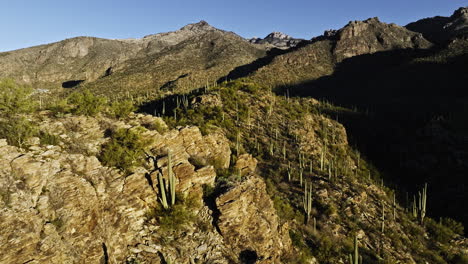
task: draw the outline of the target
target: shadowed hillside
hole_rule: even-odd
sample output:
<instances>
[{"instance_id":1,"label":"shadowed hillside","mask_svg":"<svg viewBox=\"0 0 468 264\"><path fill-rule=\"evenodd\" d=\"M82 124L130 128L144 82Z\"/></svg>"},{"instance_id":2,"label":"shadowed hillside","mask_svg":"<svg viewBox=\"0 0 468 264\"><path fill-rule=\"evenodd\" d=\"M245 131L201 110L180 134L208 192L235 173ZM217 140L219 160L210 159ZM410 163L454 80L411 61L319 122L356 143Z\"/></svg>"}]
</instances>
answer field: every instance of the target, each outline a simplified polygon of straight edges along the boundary
<instances>
[{"instance_id":1,"label":"shadowed hillside","mask_svg":"<svg viewBox=\"0 0 468 264\"><path fill-rule=\"evenodd\" d=\"M279 88L279 93L283 94L286 88L294 95L309 96L338 105L358 109L358 114L349 115L331 111L330 116L337 116L346 127L354 144L381 169L388 181L404 186L406 190L413 190L423 182L427 182L432 186L429 201L432 205L430 213L436 215L448 214L467 223L468 217L461 201L468 199L467 195L465 174L468 168L468 128L466 124L468 91L465 86L468 81L468 46L466 41L459 40L442 50L423 50L419 51L407 50L382 52L369 55L363 55L347 59L338 65L332 75L296 85Z\"/></svg>"}]
</instances>

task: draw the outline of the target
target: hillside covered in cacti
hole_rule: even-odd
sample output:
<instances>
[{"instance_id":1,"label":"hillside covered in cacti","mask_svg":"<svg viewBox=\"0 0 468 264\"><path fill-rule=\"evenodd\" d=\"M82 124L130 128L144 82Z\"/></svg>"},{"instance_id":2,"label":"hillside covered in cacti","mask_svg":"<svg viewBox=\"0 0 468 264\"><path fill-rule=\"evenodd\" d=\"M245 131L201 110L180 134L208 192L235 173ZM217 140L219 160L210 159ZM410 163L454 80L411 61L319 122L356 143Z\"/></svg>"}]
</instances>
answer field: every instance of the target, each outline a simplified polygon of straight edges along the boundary
<instances>
[{"instance_id":1,"label":"hillside covered in cacti","mask_svg":"<svg viewBox=\"0 0 468 264\"><path fill-rule=\"evenodd\" d=\"M214 28L204 21L186 26L177 31L153 35L134 40L112 40L81 38L0 54L0 109L0 263L123 263L127 264L208 263L278 264L283 263L421 263L468 264L468 239L464 236L467 161L466 122L467 40L461 29L444 43L426 38L427 32L416 33L417 25L402 27L372 18L364 21L352 21L340 30L330 31L309 41L294 39L294 45L275 49L274 42L249 41L233 33ZM455 12L463 15L466 8Z\"/></svg>"}]
</instances>

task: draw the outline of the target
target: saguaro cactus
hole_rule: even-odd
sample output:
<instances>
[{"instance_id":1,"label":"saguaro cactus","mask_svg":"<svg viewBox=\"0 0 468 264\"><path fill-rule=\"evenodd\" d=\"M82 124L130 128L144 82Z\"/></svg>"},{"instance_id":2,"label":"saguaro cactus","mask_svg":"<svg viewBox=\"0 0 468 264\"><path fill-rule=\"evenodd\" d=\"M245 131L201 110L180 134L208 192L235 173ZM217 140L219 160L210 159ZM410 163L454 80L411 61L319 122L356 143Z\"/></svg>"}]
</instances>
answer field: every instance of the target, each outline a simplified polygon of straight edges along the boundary
<instances>
[{"instance_id":1,"label":"saguaro cactus","mask_svg":"<svg viewBox=\"0 0 468 264\"><path fill-rule=\"evenodd\" d=\"M167 164L168 170L168 184L166 184L166 182L163 178L162 174L158 171L158 180L160 195L159 200L164 209L167 209L175 204L176 198L175 189L176 181L175 176L172 170L172 158L170 150L168 153L168 166ZM170 199L170 202L167 201Z\"/></svg>"},{"instance_id":2,"label":"saguaro cactus","mask_svg":"<svg viewBox=\"0 0 468 264\"><path fill-rule=\"evenodd\" d=\"M420 220L421 224L423 224L426 213L426 209L427 193L427 183L425 183L424 188L423 186L422 192L419 193L419 204L420 216Z\"/></svg>"},{"instance_id":3,"label":"saguaro cactus","mask_svg":"<svg viewBox=\"0 0 468 264\"><path fill-rule=\"evenodd\" d=\"M358 241L357 236L355 236L354 241L354 257L353 254L349 254L349 263L352 264L362 264L362 256L359 255L358 246Z\"/></svg>"},{"instance_id":4,"label":"saguaro cactus","mask_svg":"<svg viewBox=\"0 0 468 264\"><path fill-rule=\"evenodd\" d=\"M306 224L307 224L310 217L310 214L312 210L312 182L310 185L310 189L308 190L307 182L305 182L304 194L303 201L304 210L306 214Z\"/></svg>"}]
</instances>

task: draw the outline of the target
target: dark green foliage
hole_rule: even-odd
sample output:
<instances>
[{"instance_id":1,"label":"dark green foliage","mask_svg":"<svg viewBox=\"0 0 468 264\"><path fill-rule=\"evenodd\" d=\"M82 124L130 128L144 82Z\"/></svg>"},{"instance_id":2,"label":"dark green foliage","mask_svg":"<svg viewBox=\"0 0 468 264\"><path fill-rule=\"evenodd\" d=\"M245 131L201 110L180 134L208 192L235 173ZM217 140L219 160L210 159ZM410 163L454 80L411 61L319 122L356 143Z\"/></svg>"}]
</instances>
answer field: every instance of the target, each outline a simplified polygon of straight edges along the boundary
<instances>
[{"instance_id":1,"label":"dark green foliage","mask_svg":"<svg viewBox=\"0 0 468 264\"><path fill-rule=\"evenodd\" d=\"M58 117L68 113L71 113L72 107L68 102L67 99L63 99L55 102L48 106L48 110L50 110L54 116Z\"/></svg>"},{"instance_id":2,"label":"dark green foliage","mask_svg":"<svg viewBox=\"0 0 468 264\"><path fill-rule=\"evenodd\" d=\"M293 260L289 260L288 263L308 263L308 261L306 261L312 257L311 252L306 242L302 236L303 235L299 232L295 232L294 230L289 230L289 236L294 247L295 248L299 250L300 254L300 255Z\"/></svg>"},{"instance_id":3,"label":"dark green foliage","mask_svg":"<svg viewBox=\"0 0 468 264\"><path fill-rule=\"evenodd\" d=\"M144 149L148 144L148 140L143 139L141 135L141 130L137 128L127 129L122 128L112 132L110 141L104 145L101 153L99 157L100 161L107 166L117 167L122 170L129 170L131 167L140 165L144 160Z\"/></svg>"},{"instance_id":4,"label":"dark green foliage","mask_svg":"<svg viewBox=\"0 0 468 264\"><path fill-rule=\"evenodd\" d=\"M32 87L20 85L9 79L4 79L0 81L0 138L6 138L8 143L19 147L23 147L25 142L28 138L33 136L38 132L34 122L25 117L25 114L29 113L35 109L30 97L32 92Z\"/></svg>"},{"instance_id":5,"label":"dark green foliage","mask_svg":"<svg viewBox=\"0 0 468 264\"><path fill-rule=\"evenodd\" d=\"M425 223L428 230L431 236L432 237L438 241L442 243L447 243L453 238L454 238L455 234L451 229L447 227L442 224L438 223L432 219L428 218L427 218Z\"/></svg>"},{"instance_id":6,"label":"dark green foliage","mask_svg":"<svg viewBox=\"0 0 468 264\"><path fill-rule=\"evenodd\" d=\"M88 90L85 90L81 92L74 92L67 98L67 102L72 106L71 111L73 114L90 116L94 116L98 113L102 111L105 107L107 103L107 99L101 96L97 96Z\"/></svg>"},{"instance_id":7,"label":"dark green foliage","mask_svg":"<svg viewBox=\"0 0 468 264\"><path fill-rule=\"evenodd\" d=\"M41 131L39 132L40 144L43 145L58 145L60 142L60 137L57 136L49 133L47 132Z\"/></svg>"},{"instance_id":8,"label":"dark green foliage","mask_svg":"<svg viewBox=\"0 0 468 264\"><path fill-rule=\"evenodd\" d=\"M461 253L455 255L450 258L450 263L453 264L464 264L468 263L468 255Z\"/></svg>"},{"instance_id":9,"label":"dark green foliage","mask_svg":"<svg viewBox=\"0 0 468 264\"><path fill-rule=\"evenodd\" d=\"M29 113L35 109L35 105L31 99L31 95L33 91L31 87L18 84L14 81L10 79L0 79L0 114L4 116L10 116L18 114Z\"/></svg>"},{"instance_id":10,"label":"dark green foliage","mask_svg":"<svg viewBox=\"0 0 468 264\"><path fill-rule=\"evenodd\" d=\"M176 195L177 199L175 204L169 208L165 209L162 205L158 204L158 207L150 210L147 214L147 219L156 219L157 223L160 227L159 232L166 234L176 232L183 230L185 225L192 223L196 220L196 216L193 213L193 209L200 206L198 199L195 194L190 194L184 199L182 194L178 193Z\"/></svg>"},{"instance_id":11,"label":"dark green foliage","mask_svg":"<svg viewBox=\"0 0 468 264\"><path fill-rule=\"evenodd\" d=\"M442 225L448 228L454 233L460 235L464 235L464 226L459 222L453 219L446 217L440 219L442 220L440 221Z\"/></svg>"},{"instance_id":12,"label":"dark green foliage","mask_svg":"<svg viewBox=\"0 0 468 264\"><path fill-rule=\"evenodd\" d=\"M27 139L37 134L37 128L33 122L22 116L14 116L4 120L0 120L0 138L6 138L8 143L15 146L22 147L24 146Z\"/></svg>"},{"instance_id":13,"label":"dark green foliage","mask_svg":"<svg viewBox=\"0 0 468 264\"><path fill-rule=\"evenodd\" d=\"M110 106L109 111L110 115L116 118L120 119L126 117L132 112L136 110L136 108L132 101L128 100L124 100L126 101L113 102Z\"/></svg>"}]
</instances>

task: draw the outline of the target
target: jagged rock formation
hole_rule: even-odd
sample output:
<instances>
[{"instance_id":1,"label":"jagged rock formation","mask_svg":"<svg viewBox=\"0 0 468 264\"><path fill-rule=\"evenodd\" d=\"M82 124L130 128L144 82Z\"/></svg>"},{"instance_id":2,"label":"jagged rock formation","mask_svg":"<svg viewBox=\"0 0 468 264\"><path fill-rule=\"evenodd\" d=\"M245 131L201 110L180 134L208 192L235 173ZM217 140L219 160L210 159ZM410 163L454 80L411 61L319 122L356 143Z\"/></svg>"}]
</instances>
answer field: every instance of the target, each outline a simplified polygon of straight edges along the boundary
<instances>
[{"instance_id":1,"label":"jagged rock formation","mask_svg":"<svg viewBox=\"0 0 468 264\"><path fill-rule=\"evenodd\" d=\"M435 43L443 44L452 39L459 37L463 37L468 35L468 7L462 7L458 9L449 17L436 16L436 17L422 19L404 26L413 31L422 33L425 38Z\"/></svg>"},{"instance_id":2,"label":"jagged rock formation","mask_svg":"<svg viewBox=\"0 0 468 264\"><path fill-rule=\"evenodd\" d=\"M273 204L266 191L266 186L262 178L254 174L255 168L258 161L250 155L243 155L238 161L236 165L244 176L243 181L239 184L221 195L216 200L216 204L220 214L217 225L221 233L225 238L227 244L231 245L237 255L243 256L247 261L259 260L257 263L281 263L281 257L291 251L291 242L288 233L288 228L287 224L280 225L278 217L275 212ZM253 204L252 201L258 201Z\"/></svg>"},{"instance_id":3,"label":"jagged rock formation","mask_svg":"<svg viewBox=\"0 0 468 264\"><path fill-rule=\"evenodd\" d=\"M424 39L420 34L414 33L394 24L388 24L380 22L377 17L361 21L353 21L337 32L333 37L336 38L336 43L333 51L334 55L338 61L358 55L374 53L380 51L403 49L422 49L431 47L431 43Z\"/></svg>"},{"instance_id":4,"label":"jagged rock formation","mask_svg":"<svg viewBox=\"0 0 468 264\"><path fill-rule=\"evenodd\" d=\"M249 42L256 44L265 44L272 47L282 49L287 49L293 47L295 47L300 43L304 41L303 39L299 39L293 38L290 36L280 32L273 32L269 34L264 38L255 38L255 37L249 40Z\"/></svg>"},{"instance_id":5,"label":"jagged rock formation","mask_svg":"<svg viewBox=\"0 0 468 264\"><path fill-rule=\"evenodd\" d=\"M160 232L147 219L148 211L156 206L158 193L156 186L157 179L151 168L138 168L130 175L126 176L117 170L102 166L96 157L70 153L69 142L63 140L60 146L43 146L34 144L26 151L7 145L6 140L0 140L0 209L0 230L1 250L0 263L100 263L121 263L131 256L141 259L158 259L161 251L175 261L185 262L191 259L205 262L227 263L228 256L236 259L241 248L250 244L230 243L241 238L233 232L227 232L227 228L233 228L232 223L243 218L259 221L255 224L245 221L243 226L235 226L242 238L257 242L249 245L260 253L278 258L290 246L286 240L281 243L272 243L279 231L275 212L265 191L263 180L257 177L242 183L227 193L227 197L246 184L256 192L243 193L238 199L250 214L239 216L239 212L230 210L227 205L220 207L221 216L217 222L223 232L219 235L213 226L204 231L192 226L190 235L185 234L177 242L187 241L184 246L178 245L178 253L162 250ZM217 174L211 164L227 169L230 161L230 151L227 139L218 134L202 136L197 127L188 127L161 133L147 129L144 136L155 140L149 148L157 159L153 162L167 175L167 158L164 154L169 148L173 154L173 170L178 180L177 191L198 201L199 206L193 210L201 222L210 227L213 220L211 211L202 203L203 185L213 185ZM101 143L104 135L104 126L131 127L162 121L149 116L137 115L129 123L119 122L110 124L105 118L96 120L84 117L69 117L42 123L46 127L64 139L68 139L70 133L80 134L77 138L88 146ZM259 233L273 232L262 242L256 239ZM249 212L260 208L265 219ZM199 168L201 159L207 164ZM70 121L75 125L70 132ZM195 158L197 167L191 164Z\"/></svg>"}]
</instances>

